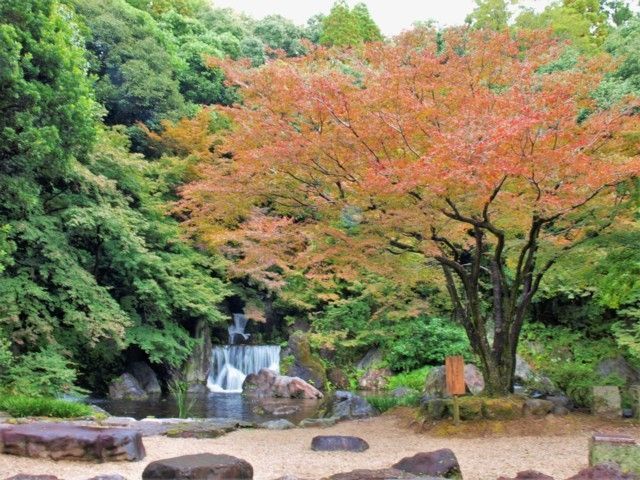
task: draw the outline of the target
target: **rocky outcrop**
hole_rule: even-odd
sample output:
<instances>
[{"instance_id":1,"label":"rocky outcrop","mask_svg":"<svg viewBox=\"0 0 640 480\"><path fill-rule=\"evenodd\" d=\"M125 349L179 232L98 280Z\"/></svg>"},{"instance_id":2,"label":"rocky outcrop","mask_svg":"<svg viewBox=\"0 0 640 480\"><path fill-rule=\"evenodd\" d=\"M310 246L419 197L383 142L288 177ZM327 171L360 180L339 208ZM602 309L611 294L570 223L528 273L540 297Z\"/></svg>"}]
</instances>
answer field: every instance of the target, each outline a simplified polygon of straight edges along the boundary
<instances>
[{"instance_id":1,"label":"rocky outcrop","mask_svg":"<svg viewBox=\"0 0 640 480\"><path fill-rule=\"evenodd\" d=\"M147 400L148 395L134 376L128 373L124 373L115 379L110 383L108 388L109 394L109 398L116 400Z\"/></svg>"},{"instance_id":2,"label":"rocky outcrop","mask_svg":"<svg viewBox=\"0 0 640 480\"><path fill-rule=\"evenodd\" d=\"M368 443L361 438L353 436L335 436L329 435L327 436L317 436L312 439L311 449L315 451L341 451L362 452L368 449L369 447Z\"/></svg>"},{"instance_id":3,"label":"rocky outcrop","mask_svg":"<svg viewBox=\"0 0 640 480\"><path fill-rule=\"evenodd\" d=\"M133 362L129 367L129 373L135 378L142 389L149 395L157 395L161 394L161 386L157 376L153 369L145 362L139 361L137 362Z\"/></svg>"},{"instance_id":4,"label":"rocky outcrop","mask_svg":"<svg viewBox=\"0 0 640 480\"><path fill-rule=\"evenodd\" d=\"M430 397L444 397L448 396L446 389L446 379L445 366L432 368L427 376L425 383L424 393ZM474 395L479 395L484 389L484 380L481 371L474 365L470 364L466 364L464 370L465 384L468 391Z\"/></svg>"},{"instance_id":5,"label":"rocky outcrop","mask_svg":"<svg viewBox=\"0 0 640 480\"><path fill-rule=\"evenodd\" d=\"M381 350L377 348L369 350L357 363L355 367L359 370L367 370L381 363L383 359L383 354Z\"/></svg>"},{"instance_id":6,"label":"rocky outcrop","mask_svg":"<svg viewBox=\"0 0 640 480\"><path fill-rule=\"evenodd\" d=\"M599 362L596 368L596 372L600 375L604 377L614 376L624 381L626 385L640 383L640 371L628 363L624 357L618 356L620 357L605 359Z\"/></svg>"},{"instance_id":7,"label":"rocky outcrop","mask_svg":"<svg viewBox=\"0 0 640 480\"><path fill-rule=\"evenodd\" d=\"M366 418L376 415L378 412L369 404L365 398L348 391L336 391L333 396L333 400L328 411L327 416L342 419Z\"/></svg>"},{"instance_id":8,"label":"rocky outcrop","mask_svg":"<svg viewBox=\"0 0 640 480\"><path fill-rule=\"evenodd\" d=\"M141 432L127 429L80 427L61 423L34 423L4 427L0 429L0 452L8 454L36 458L49 458L53 460L72 460L105 462L116 461L135 461L143 459L145 455Z\"/></svg>"},{"instance_id":9,"label":"rocky outcrop","mask_svg":"<svg viewBox=\"0 0 640 480\"><path fill-rule=\"evenodd\" d=\"M389 379L392 375L391 369L386 368L373 368L366 371L365 373L358 381L359 388L363 390L370 390L374 391L378 390L382 390L387 387Z\"/></svg>"},{"instance_id":10,"label":"rocky outcrop","mask_svg":"<svg viewBox=\"0 0 640 480\"><path fill-rule=\"evenodd\" d=\"M319 358L312 354L309 341L307 335L301 331L296 331L289 336L288 346L292 356L294 357L294 363L289 368L287 372L288 376L300 378L321 390L325 388L327 381L327 375L324 367Z\"/></svg>"},{"instance_id":11,"label":"rocky outcrop","mask_svg":"<svg viewBox=\"0 0 640 480\"><path fill-rule=\"evenodd\" d=\"M247 394L262 397L290 398L311 399L319 399L323 398L323 394L316 388L300 378L279 375L268 369L262 369L256 374L251 374L247 376L243 384L243 392Z\"/></svg>"},{"instance_id":12,"label":"rocky outcrop","mask_svg":"<svg viewBox=\"0 0 640 480\"><path fill-rule=\"evenodd\" d=\"M515 477L509 477L501 476L496 480L554 480L554 478L543 473L533 470L528 470L526 471L518 472Z\"/></svg>"},{"instance_id":13,"label":"rocky outcrop","mask_svg":"<svg viewBox=\"0 0 640 480\"><path fill-rule=\"evenodd\" d=\"M391 467L393 468L417 475L437 476L452 479L457 479L462 478L460 467L454 453L449 449L442 449L431 452L419 453L411 457L406 457Z\"/></svg>"},{"instance_id":14,"label":"rocky outcrop","mask_svg":"<svg viewBox=\"0 0 640 480\"><path fill-rule=\"evenodd\" d=\"M143 480L174 479L202 479L213 480L234 479L241 480L253 478L253 468L247 461L228 455L203 453L199 454L181 456L152 462L145 469L142 475Z\"/></svg>"},{"instance_id":15,"label":"rocky outcrop","mask_svg":"<svg viewBox=\"0 0 640 480\"><path fill-rule=\"evenodd\" d=\"M205 392L207 379L211 368L211 354L212 350L211 335L211 326L204 320L199 320L195 327L194 336L198 341L187 361L184 367L184 376L189 385L189 392L194 393Z\"/></svg>"}]
</instances>

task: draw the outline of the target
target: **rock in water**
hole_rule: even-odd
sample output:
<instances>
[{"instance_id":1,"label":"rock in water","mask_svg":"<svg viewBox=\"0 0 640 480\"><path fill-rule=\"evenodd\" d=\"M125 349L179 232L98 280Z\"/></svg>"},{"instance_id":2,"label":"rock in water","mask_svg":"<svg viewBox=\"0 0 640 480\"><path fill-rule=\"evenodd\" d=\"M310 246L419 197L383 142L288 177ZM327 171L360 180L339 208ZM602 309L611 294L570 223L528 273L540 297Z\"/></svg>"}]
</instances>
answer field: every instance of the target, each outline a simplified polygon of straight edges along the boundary
<instances>
[{"instance_id":1,"label":"rock in water","mask_svg":"<svg viewBox=\"0 0 640 480\"><path fill-rule=\"evenodd\" d=\"M348 436L317 436L312 439L311 449L315 451L343 451L362 452L368 449L369 447L368 443L364 440L358 437Z\"/></svg>"},{"instance_id":2,"label":"rock in water","mask_svg":"<svg viewBox=\"0 0 640 480\"><path fill-rule=\"evenodd\" d=\"M406 457L391 467L393 468L417 475L424 475L437 476L452 479L458 479L462 478L460 467L456 457L450 449L441 449L436 451L423 453L419 453L411 457Z\"/></svg>"},{"instance_id":3,"label":"rock in water","mask_svg":"<svg viewBox=\"0 0 640 480\"><path fill-rule=\"evenodd\" d=\"M135 430L125 429L84 427L65 424L45 423L34 423L5 427L0 430L0 448L2 453L35 458L49 458L53 460L73 460L106 462L111 461L135 461L143 459L145 454L141 433Z\"/></svg>"},{"instance_id":4,"label":"rock in water","mask_svg":"<svg viewBox=\"0 0 640 480\"><path fill-rule=\"evenodd\" d=\"M220 454L203 453L199 454L182 456L151 462L145 469L142 475L142 480L157 480L161 479L170 480L202 479L211 480L235 479L240 480L253 479L253 467L246 461L232 456Z\"/></svg>"},{"instance_id":5,"label":"rock in water","mask_svg":"<svg viewBox=\"0 0 640 480\"><path fill-rule=\"evenodd\" d=\"M109 386L109 398L116 400L124 399L127 400L145 400L149 397L138 381L134 376L128 373L125 373L112 381Z\"/></svg>"},{"instance_id":6,"label":"rock in water","mask_svg":"<svg viewBox=\"0 0 640 480\"><path fill-rule=\"evenodd\" d=\"M161 394L161 387L156 374L150 366L145 362L138 361L131 364L129 368L130 372L135 378L144 391L148 394L154 395Z\"/></svg>"},{"instance_id":7,"label":"rock in water","mask_svg":"<svg viewBox=\"0 0 640 480\"><path fill-rule=\"evenodd\" d=\"M292 398L311 399L318 399L323 398L323 395L318 389L297 377L291 377L279 375L268 369L262 369L256 374L249 374L246 378L243 384L243 392L249 395L264 397Z\"/></svg>"}]
</instances>

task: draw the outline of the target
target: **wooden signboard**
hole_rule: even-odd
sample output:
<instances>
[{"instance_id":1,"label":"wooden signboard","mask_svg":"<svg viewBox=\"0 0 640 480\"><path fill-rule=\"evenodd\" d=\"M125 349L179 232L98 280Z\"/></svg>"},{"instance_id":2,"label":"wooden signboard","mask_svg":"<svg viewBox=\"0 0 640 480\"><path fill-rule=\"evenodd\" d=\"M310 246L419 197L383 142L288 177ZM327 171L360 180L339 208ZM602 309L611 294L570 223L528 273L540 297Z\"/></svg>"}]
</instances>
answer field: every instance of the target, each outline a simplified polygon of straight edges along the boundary
<instances>
[{"instance_id":1,"label":"wooden signboard","mask_svg":"<svg viewBox=\"0 0 640 480\"><path fill-rule=\"evenodd\" d=\"M464 364L464 360L462 356L448 356L445 360L446 388L448 394L452 396L465 394Z\"/></svg>"}]
</instances>

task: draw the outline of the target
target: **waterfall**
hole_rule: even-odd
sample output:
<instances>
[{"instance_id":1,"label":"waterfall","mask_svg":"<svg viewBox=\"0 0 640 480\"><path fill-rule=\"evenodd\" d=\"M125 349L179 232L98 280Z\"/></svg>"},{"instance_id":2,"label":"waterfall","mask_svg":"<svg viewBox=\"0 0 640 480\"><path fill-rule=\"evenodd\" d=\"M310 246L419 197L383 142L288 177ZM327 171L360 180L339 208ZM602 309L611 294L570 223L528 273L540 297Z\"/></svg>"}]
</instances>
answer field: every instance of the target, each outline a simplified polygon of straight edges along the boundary
<instances>
[{"instance_id":1,"label":"waterfall","mask_svg":"<svg viewBox=\"0 0 640 480\"><path fill-rule=\"evenodd\" d=\"M249 339L249 334L245 333L245 329L248 321L247 317L241 313L233 313L233 325L228 326L229 340L229 344L233 345L235 342L235 336L238 335L242 336L244 340Z\"/></svg>"},{"instance_id":2,"label":"waterfall","mask_svg":"<svg viewBox=\"0 0 640 480\"><path fill-rule=\"evenodd\" d=\"M246 345L215 346L212 351L211 368L207 384L210 391L215 392L241 392L243 383L247 375L251 373L256 373L263 368L268 368L279 374L280 346L270 345L250 346Z\"/></svg>"}]
</instances>

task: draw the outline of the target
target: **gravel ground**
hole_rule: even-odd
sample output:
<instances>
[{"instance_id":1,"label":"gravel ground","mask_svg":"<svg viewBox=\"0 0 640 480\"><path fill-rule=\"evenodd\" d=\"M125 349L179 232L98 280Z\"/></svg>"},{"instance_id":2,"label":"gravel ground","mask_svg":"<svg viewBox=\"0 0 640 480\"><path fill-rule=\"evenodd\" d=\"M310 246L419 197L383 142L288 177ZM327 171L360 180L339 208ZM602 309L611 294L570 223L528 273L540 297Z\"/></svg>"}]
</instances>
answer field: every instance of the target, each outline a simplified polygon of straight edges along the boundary
<instances>
[{"instance_id":1,"label":"gravel ground","mask_svg":"<svg viewBox=\"0 0 640 480\"><path fill-rule=\"evenodd\" d=\"M561 480L574 474L586 466L589 431L579 430L566 435L508 436L473 438L437 438L427 433L419 434L402 426L396 417L385 416L366 420L346 422L324 429L309 428L280 431L258 430L240 430L216 439L171 439L164 437L144 437L147 456L144 461L132 463L101 464L43 461L0 454L0 479L19 473L53 474L66 480L84 480L94 475L119 473L129 480L140 479L143 470L149 461L180 455L206 452L230 454L245 459L253 465L256 480L271 480L288 473L303 478L317 479L335 473L361 468L386 468L406 456L442 448L451 448L459 460L465 480L495 480L500 474L513 476L520 470L535 469ZM370 449L363 453L342 453L312 452L310 446L312 437L319 434L354 435L362 437L370 444ZM640 439L640 428L628 430L636 439Z\"/></svg>"}]
</instances>

